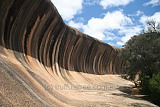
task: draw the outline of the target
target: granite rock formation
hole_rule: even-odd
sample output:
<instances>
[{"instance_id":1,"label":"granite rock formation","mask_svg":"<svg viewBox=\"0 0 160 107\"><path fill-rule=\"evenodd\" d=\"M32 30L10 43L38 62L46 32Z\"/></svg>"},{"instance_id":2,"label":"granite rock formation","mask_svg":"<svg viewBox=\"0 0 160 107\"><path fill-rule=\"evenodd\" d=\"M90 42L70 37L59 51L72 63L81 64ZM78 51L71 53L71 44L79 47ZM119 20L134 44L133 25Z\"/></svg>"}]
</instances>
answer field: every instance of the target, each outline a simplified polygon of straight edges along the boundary
<instances>
[{"instance_id":1,"label":"granite rock formation","mask_svg":"<svg viewBox=\"0 0 160 107\"><path fill-rule=\"evenodd\" d=\"M102 96L98 97L97 98L96 94L90 93L93 95L82 93L85 89L80 87L74 90L72 89L75 84L78 84L82 86L87 85L95 86L100 85L105 85L109 83L114 83L114 86L117 86L121 84L131 84L117 76L103 75L104 74L120 74L122 69L122 61L118 55L119 49L115 47L109 45L87 35L65 24L62 19L58 12L52 3L48 0L0 0L0 84L0 106L35 106L39 107L50 106L60 106L89 106L93 105L94 106L107 105L114 106L114 104L110 104L106 101L110 100L101 100L107 97ZM66 85L71 90L63 90ZM88 90L86 91L89 93L92 91ZM126 104L125 100L122 104ZM94 92L98 92L95 89ZM136 99L133 104L136 103Z\"/></svg>"},{"instance_id":2,"label":"granite rock formation","mask_svg":"<svg viewBox=\"0 0 160 107\"><path fill-rule=\"evenodd\" d=\"M24 53L25 55L21 56L21 58L26 59L25 56L30 56L36 59L46 67L51 68L53 72L62 72L65 70L81 72L97 74L116 73L121 73L121 68L122 62L117 53L118 49L95 39L90 37L75 29L65 25L61 17L58 13L55 7L51 3L46 0L29 0L25 1L17 0L11 0L11 2L6 1L2 2L1 13L1 35L0 40L1 46L7 49L13 50L17 52Z\"/></svg>"}]
</instances>

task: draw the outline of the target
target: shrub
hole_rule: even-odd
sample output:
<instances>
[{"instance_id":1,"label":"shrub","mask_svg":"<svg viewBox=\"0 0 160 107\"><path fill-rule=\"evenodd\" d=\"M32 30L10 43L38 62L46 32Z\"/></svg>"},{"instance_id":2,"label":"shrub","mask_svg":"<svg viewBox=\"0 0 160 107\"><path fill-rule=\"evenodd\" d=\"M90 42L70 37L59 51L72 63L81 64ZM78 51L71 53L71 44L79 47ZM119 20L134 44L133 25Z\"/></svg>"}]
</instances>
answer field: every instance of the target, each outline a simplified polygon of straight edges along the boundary
<instances>
[{"instance_id":1,"label":"shrub","mask_svg":"<svg viewBox=\"0 0 160 107\"><path fill-rule=\"evenodd\" d=\"M149 80L149 87L151 100L156 104L158 104L160 107L160 74L155 74L157 75L153 76L153 78Z\"/></svg>"}]
</instances>

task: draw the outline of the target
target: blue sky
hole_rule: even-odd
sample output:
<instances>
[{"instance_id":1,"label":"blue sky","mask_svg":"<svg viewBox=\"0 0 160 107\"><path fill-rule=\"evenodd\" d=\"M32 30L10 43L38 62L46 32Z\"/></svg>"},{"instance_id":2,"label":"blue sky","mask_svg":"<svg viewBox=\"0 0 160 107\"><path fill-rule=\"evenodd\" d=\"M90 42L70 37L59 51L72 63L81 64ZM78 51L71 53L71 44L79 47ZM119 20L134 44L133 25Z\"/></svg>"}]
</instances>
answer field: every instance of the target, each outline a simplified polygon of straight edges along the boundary
<instances>
[{"instance_id":1,"label":"blue sky","mask_svg":"<svg viewBox=\"0 0 160 107\"><path fill-rule=\"evenodd\" d=\"M160 23L160 0L51 0L58 10L66 24L76 28L92 37L96 38L116 47L120 47L126 43L131 37L140 33L146 28L146 26L145 22L148 20L152 20L152 19L156 21L156 23Z\"/></svg>"}]
</instances>

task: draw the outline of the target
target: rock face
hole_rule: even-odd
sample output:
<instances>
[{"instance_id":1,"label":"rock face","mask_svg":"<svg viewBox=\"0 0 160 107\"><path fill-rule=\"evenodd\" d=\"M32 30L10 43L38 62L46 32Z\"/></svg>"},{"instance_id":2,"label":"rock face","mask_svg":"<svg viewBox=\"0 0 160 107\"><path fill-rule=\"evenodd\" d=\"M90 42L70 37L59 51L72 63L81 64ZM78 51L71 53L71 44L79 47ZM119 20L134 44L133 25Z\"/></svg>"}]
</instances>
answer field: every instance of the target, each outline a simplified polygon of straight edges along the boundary
<instances>
[{"instance_id":1,"label":"rock face","mask_svg":"<svg viewBox=\"0 0 160 107\"><path fill-rule=\"evenodd\" d=\"M52 3L48 0L0 0L0 84L0 106L35 106L39 107L50 106L60 106L58 107L67 106L93 106L108 105L113 106L118 104L109 104L110 99L105 100L106 97L102 96L97 97L95 89L94 93L86 94L81 92L85 89L79 87L75 91L75 84L81 85L81 87L91 85L91 86L104 85L111 83L115 86L126 84L130 84L118 77L103 75L101 74L117 74L121 73L122 65L122 60L119 58L118 53L119 49L104 43L85 34L75 29L65 25L61 17ZM66 84L69 88L69 90L66 90ZM92 91L86 89L88 93ZM126 104L125 100L122 104ZM101 92L105 90L100 89ZM136 103L136 100L132 102ZM102 94L105 95L106 93Z\"/></svg>"},{"instance_id":2,"label":"rock face","mask_svg":"<svg viewBox=\"0 0 160 107\"><path fill-rule=\"evenodd\" d=\"M7 49L14 50L15 52L19 52L25 54L20 58L26 59L26 56L30 56L36 59L46 67L50 68L55 72L63 72L63 70L82 72L96 74L107 74L120 73L121 71L122 62L117 53L118 49L88 36L77 30L65 25L61 17L58 13L56 9L50 1L44 0L11 0L5 1L7 0L2 0L1 13L1 20L0 45ZM21 57L17 55L17 57Z\"/></svg>"}]
</instances>

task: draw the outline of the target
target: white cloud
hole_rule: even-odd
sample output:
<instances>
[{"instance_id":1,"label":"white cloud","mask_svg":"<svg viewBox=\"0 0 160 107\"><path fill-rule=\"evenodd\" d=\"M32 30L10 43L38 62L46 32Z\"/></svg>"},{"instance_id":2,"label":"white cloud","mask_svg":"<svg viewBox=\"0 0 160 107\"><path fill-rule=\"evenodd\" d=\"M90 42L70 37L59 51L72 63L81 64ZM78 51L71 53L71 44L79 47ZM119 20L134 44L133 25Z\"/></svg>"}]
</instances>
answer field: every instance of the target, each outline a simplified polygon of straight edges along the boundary
<instances>
[{"instance_id":1,"label":"white cloud","mask_svg":"<svg viewBox=\"0 0 160 107\"><path fill-rule=\"evenodd\" d=\"M89 6L92 5L98 4L100 0L84 0L84 4Z\"/></svg>"},{"instance_id":2,"label":"white cloud","mask_svg":"<svg viewBox=\"0 0 160 107\"><path fill-rule=\"evenodd\" d=\"M78 22L70 21L69 20L68 25L78 29L82 28L84 26L82 22Z\"/></svg>"},{"instance_id":3,"label":"white cloud","mask_svg":"<svg viewBox=\"0 0 160 107\"><path fill-rule=\"evenodd\" d=\"M160 23L160 12L156 12L156 14L155 12L153 16L147 16L143 15L140 19L140 23L141 21L144 25L146 22L146 21L151 20L153 20L157 22L158 23Z\"/></svg>"},{"instance_id":4,"label":"white cloud","mask_svg":"<svg viewBox=\"0 0 160 107\"><path fill-rule=\"evenodd\" d=\"M75 21L69 21L69 25L78 29L82 29L83 32L91 36L100 40L107 40L110 45L113 41L115 42L114 45L118 45L121 46L125 44L131 37L140 33L143 29L143 27L138 25L134 25L131 19L122 12L124 11L116 11L112 12L109 12L103 15L105 16L101 18L96 18L92 17L88 22L89 23L85 24L80 20L79 22ZM115 33L116 31L118 35L113 34Z\"/></svg>"},{"instance_id":5,"label":"white cloud","mask_svg":"<svg viewBox=\"0 0 160 107\"><path fill-rule=\"evenodd\" d=\"M114 37L114 34L112 33L108 33L113 30L118 30L124 28L126 25L131 24L132 24L132 20L128 17L124 15L122 11L115 11L111 13L109 12L106 14L105 15L103 18L92 18L88 21L87 25L85 25L84 24L83 29L86 34L88 34L93 37L97 38L101 40L112 39L109 37Z\"/></svg>"},{"instance_id":6,"label":"white cloud","mask_svg":"<svg viewBox=\"0 0 160 107\"><path fill-rule=\"evenodd\" d=\"M160 0L151 0L143 5L146 5L144 6L151 5L155 6L160 5Z\"/></svg>"},{"instance_id":7,"label":"white cloud","mask_svg":"<svg viewBox=\"0 0 160 107\"><path fill-rule=\"evenodd\" d=\"M124 42L117 42L116 44L120 46L123 46L124 44Z\"/></svg>"},{"instance_id":8,"label":"white cloud","mask_svg":"<svg viewBox=\"0 0 160 107\"><path fill-rule=\"evenodd\" d=\"M74 18L75 15L81 12L83 7L82 6L83 0L51 0L58 10L64 20L68 21Z\"/></svg>"},{"instance_id":9,"label":"white cloud","mask_svg":"<svg viewBox=\"0 0 160 107\"><path fill-rule=\"evenodd\" d=\"M122 6L120 5L124 6L128 4L133 1L135 0L101 0L100 3L101 7L102 5L104 9L109 8L107 7L111 7Z\"/></svg>"},{"instance_id":10,"label":"white cloud","mask_svg":"<svg viewBox=\"0 0 160 107\"><path fill-rule=\"evenodd\" d=\"M121 41L117 42L118 43L116 44L121 46L133 36L139 33L143 29L139 26L135 26L133 27L132 28L133 24L132 20L128 17L121 11L115 11L113 12L109 12L105 14L103 18L94 18L94 17L90 19L86 25L81 22L70 21L69 24L71 26L80 29L82 29L84 33L85 33L93 37L101 40L114 41L120 40ZM118 31L118 34L122 36L123 34L124 36L122 38L117 36L112 32L117 31ZM109 42L110 44L112 43L110 42ZM114 45L116 45L115 43Z\"/></svg>"},{"instance_id":11,"label":"white cloud","mask_svg":"<svg viewBox=\"0 0 160 107\"><path fill-rule=\"evenodd\" d=\"M137 25L138 26L134 26L129 28L128 27L120 30L119 33L121 35L126 35L121 38L122 43L124 43L128 41L129 39L135 35L140 34L143 29L142 27Z\"/></svg>"},{"instance_id":12,"label":"white cloud","mask_svg":"<svg viewBox=\"0 0 160 107\"><path fill-rule=\"evenodd\" d=\"M141 11L137 11L136 16L139 16L144 14L145 13Z\"/></svg>"},{"instance_id":13,"label":"white cloud","mask_svg":"<svg viewBox=\"0 0 160 107\"><path fill-rule=\"evenodd\" d=\"M142 11L138 11L140 10L136 11L136 13L132 14L128 14L128 16L140 16L144 14L144 12Z\"/></svg>"},{"instance_id":14,"label":"white cloud","mask_svg":"<svg viewBox=\"0 0 160 107\"><path fill-rule=\"evenodd\" d=\"M160 12L156 12L156 13L153 14L155 15L149 16L144 15L140 18L140 22L143 23L145 30L147 30L147 26L146 21L153 20L157 23L155 25L157 26L159 22L160 24Z\"/></svg>"}]
</instances>

